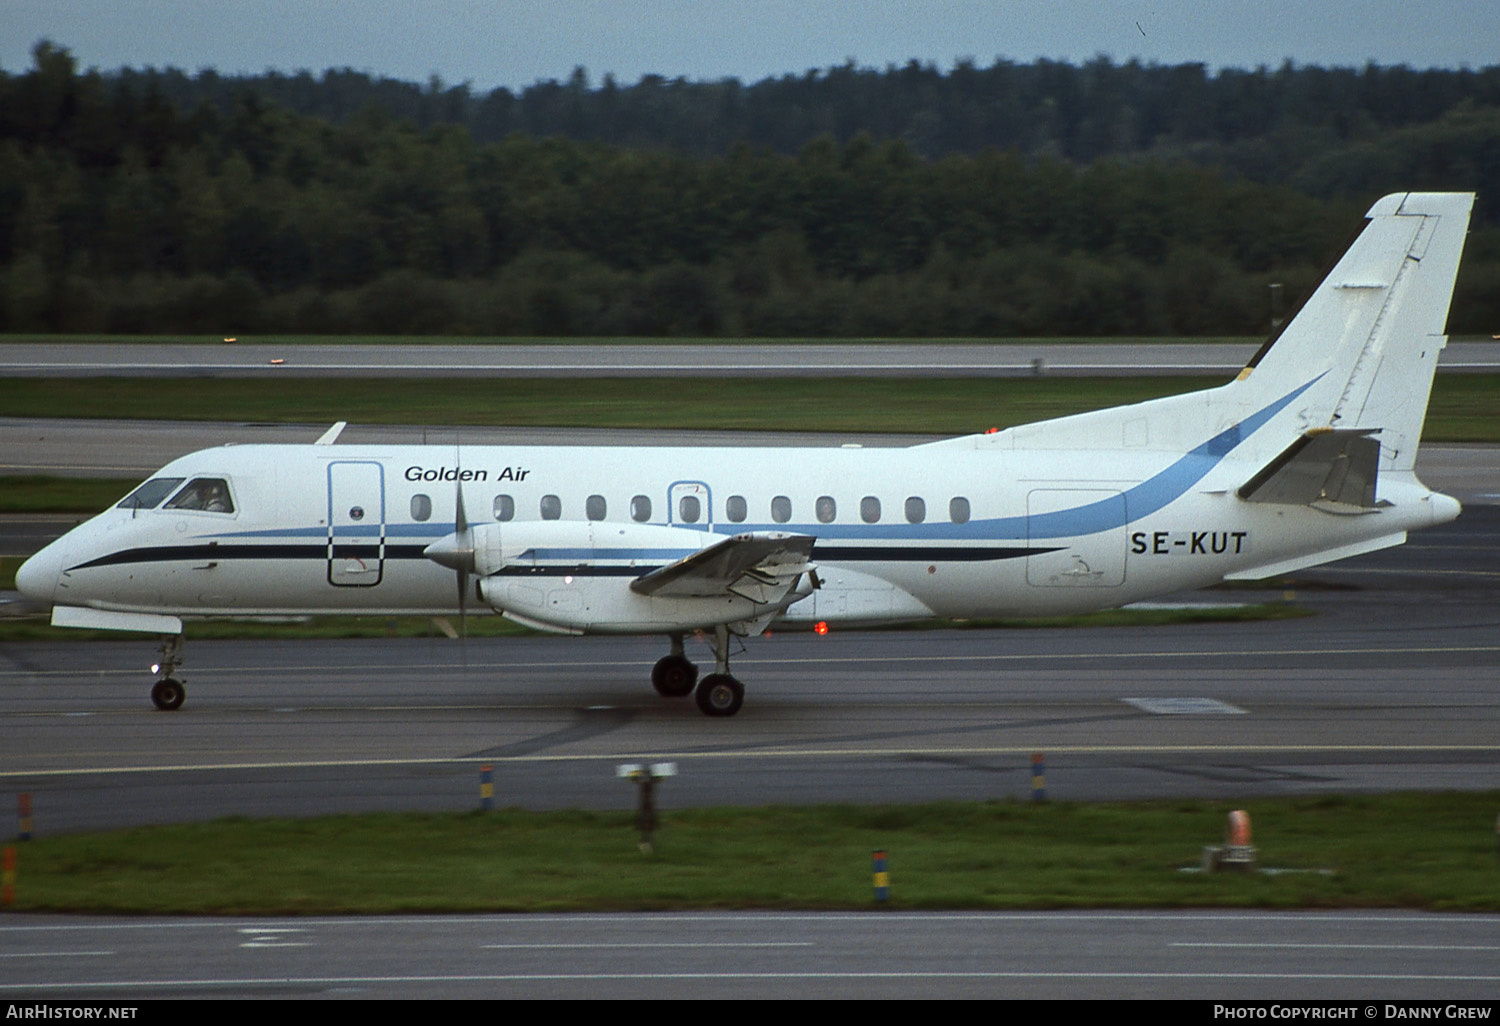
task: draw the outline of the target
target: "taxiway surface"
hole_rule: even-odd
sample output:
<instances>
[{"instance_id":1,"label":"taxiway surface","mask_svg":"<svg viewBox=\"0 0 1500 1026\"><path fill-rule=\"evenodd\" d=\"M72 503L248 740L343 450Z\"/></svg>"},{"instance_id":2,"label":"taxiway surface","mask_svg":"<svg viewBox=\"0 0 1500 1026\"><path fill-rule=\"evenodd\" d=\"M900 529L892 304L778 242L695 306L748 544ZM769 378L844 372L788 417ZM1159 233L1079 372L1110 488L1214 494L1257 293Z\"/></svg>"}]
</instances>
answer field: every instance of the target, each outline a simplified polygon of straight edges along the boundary
<instances>
[{"instance_id":1,"label":"taxiway surface","mask_svg":"<svg viewBox=\"0 0 1500 1026\"><path fill-rule=\"evenodd\" d=\"M533 808L627 808L633 796L613 776L618 762L676 760L680 774L662 789L663 806L826 801L885 802L1028 797L1033 752L1045 754L1048 794L1057 800L1494 788L1500 775L1500 507L1475 507L1453 524L1417 535L1407 545L1299 576L1295 601L1318 615L1293 620L1155 627L792 633L751 640L732 665L748 688L744 711L728 721L704 718L690 699L662 700L647 684L650 665L665 649L659 638L546 638L195 642L188 647L188 702L178 713L157 713L147 699L151 645L143 641L7 644L0 661L0 787L33 793L39 823L58 831L247 814L296 815L381 809L463 809L477 805L480 765L494 765L498 803ZM1280 597L1281 593L1212 592L1188 598L1218 602Z\"/></svg>"},{"instance_id":2,"label":"taxiway surface","mask_svg":"<svg viewBox=\"0 0 1500 1026\"><path fill-rule=\"evenodd\" d=\"M556 343L445 344L281 343L247 339L231 343L72 342L0 343L0 375L13 376L286 377L541 377L564 376L617 377L645 376L774 377L839 376L1017 376L1042 372L1061 375L1234 374L1256 352L1260 343L1146 342L818 342L810 341L651 343ZM1500 367L1500 344L1486 340L1452 341L1441 356L1440 371L1493 371Z\"/></svg>"},{"instance_id":3,"label":"taxiway surface","mask_svg":"<svg viewBox=\"0 0 1500 1026\"><path fill-rule=\"evenodd\" d=\"M0 999L82 1002L192 997L317 998L588 997L633 998L1161 998L1346 1002L1341 1017L1378 1019L1383 1008L1370 999L1436 1001L1441 1018L1485 1017L1499 991L1497 916L1358 911L1337 913L1181 912L889 913L754 913L711 911L685 914L501 915L266 919L48 917L0 923L0 949L16 957L0 975ZM1293 1018L1293 1009L1282 1004L1276 1018Z\"/></svg>"}]
</instances>

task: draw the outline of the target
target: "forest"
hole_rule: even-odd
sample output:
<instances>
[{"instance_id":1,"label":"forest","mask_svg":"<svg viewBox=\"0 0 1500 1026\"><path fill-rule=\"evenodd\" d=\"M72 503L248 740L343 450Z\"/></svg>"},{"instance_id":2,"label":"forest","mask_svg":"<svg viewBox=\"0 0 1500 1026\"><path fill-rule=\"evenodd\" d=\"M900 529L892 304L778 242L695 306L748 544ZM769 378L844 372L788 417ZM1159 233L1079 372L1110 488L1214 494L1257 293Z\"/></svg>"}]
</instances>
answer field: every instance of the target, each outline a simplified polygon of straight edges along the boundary
<instances>
[{"instance_id":1,"label":"forest","mask_svg":"<svg viewBox=\"0 0 1500 1026\"><path fill-rule=\"evenodd\" d=\"M27 71L0 75L0 332L396 334L503 336L937 337L1258 335L1267 331L1273 282L1293 301L1316 281L1379 195L1404 189L1463 189L1481 193L1449 325L1454 334L1500 332L1500 67L1471 71L1296 68L1210 74L1199 65L960 63L947 72L914 63L881 71L848 65L751 84L656 79L592 85L585 70L517 92L394 82L346 70L237 78L169 70L81 71L66 48L41 42Z\"/></svg>"}]
</instances>

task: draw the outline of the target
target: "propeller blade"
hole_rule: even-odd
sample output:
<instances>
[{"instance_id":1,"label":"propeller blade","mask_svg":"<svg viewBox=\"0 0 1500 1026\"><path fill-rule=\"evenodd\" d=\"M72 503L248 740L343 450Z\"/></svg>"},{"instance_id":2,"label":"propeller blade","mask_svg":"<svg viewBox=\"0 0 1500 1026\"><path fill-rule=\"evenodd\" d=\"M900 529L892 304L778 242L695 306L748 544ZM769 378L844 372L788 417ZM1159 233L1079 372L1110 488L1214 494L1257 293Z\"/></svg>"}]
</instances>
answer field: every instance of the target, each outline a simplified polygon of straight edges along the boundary
<instances>
[{"instance_id":1,"label":"propeller blade","mask_svg":"<svg viewBox=\"0 0 1500 1026\"><path fill-rule=\"evenodd\" d=\"M464 664L467 666L467 598L470 570L474 565L475 554L473 534L468 524L461 482L455 480L456 494L455 534L459 541L460 547L467 552L467 559L456 568L460 618L460 637Z\"/></svg>"}]
</instances>

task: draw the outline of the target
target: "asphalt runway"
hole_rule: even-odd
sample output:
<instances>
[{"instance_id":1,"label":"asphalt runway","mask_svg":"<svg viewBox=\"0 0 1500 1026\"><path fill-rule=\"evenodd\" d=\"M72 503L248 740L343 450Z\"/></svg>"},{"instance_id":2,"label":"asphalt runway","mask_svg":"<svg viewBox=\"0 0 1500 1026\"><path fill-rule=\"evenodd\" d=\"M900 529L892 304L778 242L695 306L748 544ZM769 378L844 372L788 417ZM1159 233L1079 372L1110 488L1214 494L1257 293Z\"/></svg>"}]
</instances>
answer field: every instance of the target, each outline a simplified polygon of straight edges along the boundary
<instances>
[{"instance_id":1,"label":"asphalt runway","mask_svg":"<svg viewBox=\"0 0 1500 1026\"><path fill-rule=\"evenodd\" d=\"M66 376L234 377L318 376L323 377L754 376L758 377L853 376L962 376L1186 374L1235 373L1256 352L1260 343L1136 342L1026 343L831 342L795 340L761 342L490 344L281 344L247 339L233 343L0 343L0 374L13 377ZM1500 368L1500 343L1482 340L1451 341L1441 358L1440 371L1492 371Z\"/></svg>"},{"instance_id":2,"label":"asphalt runway","mask_svg":"<svg viewBox=\"0 0 1500 1026\"><path fill-rule=\"evenodd\" d=\"M169 998L856 998L1194 998L1205 1020L1215 1017L1207 1002L1276 1000L1275 1018L1293 1018L1296 1001L1339 1002L1340 1018L1385 1019L1389 1001L1433 1001L1441 1018L1489 1017L1499 988L1500 917L1397 912L1285 913L1231 912L844 913L707 912L684 914L515 915L257 919L12 917L1 924L0 998L85 1005L105 998L128 1002Z\"/></svg>"},{"instance_id":3,"label":"asphalt runway","mask_svg":"<svg viewBox=\"0 0 1500 1026\"><path fill-rule=\"evenodd\" d=\"M838 801L887 802L1030 797L1032 753L1044 753L1049 798L1091 800L1181 796L1211 797L1490 788L1500 785L1500 507L1474 507L1453 524L1419 534L1407 545L1299 576L1295 599L1318 615L1287 621L1129 628L784 633L750 640L732 665L748 688L744 711L728 721L703 718L690 699L661 700L646 682L651 663L666 650L661 638L545 638L194 642L187 649L188 702L178 713L158 713L148 703L150 641L8 643L0 655L0 788L33 793L39 829L55 831L244 815L297 815L382 809L464 809L477 805L480 765L495 766L497 802L526 808L629 808L634 796L614 775L621 761L676 761L679 775L662 787L662 806ZM1282 597L1281 592L1218 591L1178 598L1216 602ZM689 656L706 662L706 646L689 643Z\"/></svg>"}]
</instances>

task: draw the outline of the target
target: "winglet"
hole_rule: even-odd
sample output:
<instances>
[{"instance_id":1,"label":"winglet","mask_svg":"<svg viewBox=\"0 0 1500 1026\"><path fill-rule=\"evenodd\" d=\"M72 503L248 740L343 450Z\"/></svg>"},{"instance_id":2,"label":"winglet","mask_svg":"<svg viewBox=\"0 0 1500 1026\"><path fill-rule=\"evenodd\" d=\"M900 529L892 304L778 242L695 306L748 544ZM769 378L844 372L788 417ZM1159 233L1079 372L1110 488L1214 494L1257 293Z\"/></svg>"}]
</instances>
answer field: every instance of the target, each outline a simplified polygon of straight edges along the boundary
<instances>
[{"instance_id":1,"label":"winglet","mask_svg":"<svg viewBox=\"0 0 1500 1026\"><path fill-rule=\"evenodd\" d=\"M330 445L334 443L342 431L348 424L344 421L339 421L332 425L314 444L319 445Z\"/></svg>"}]
</instances>

